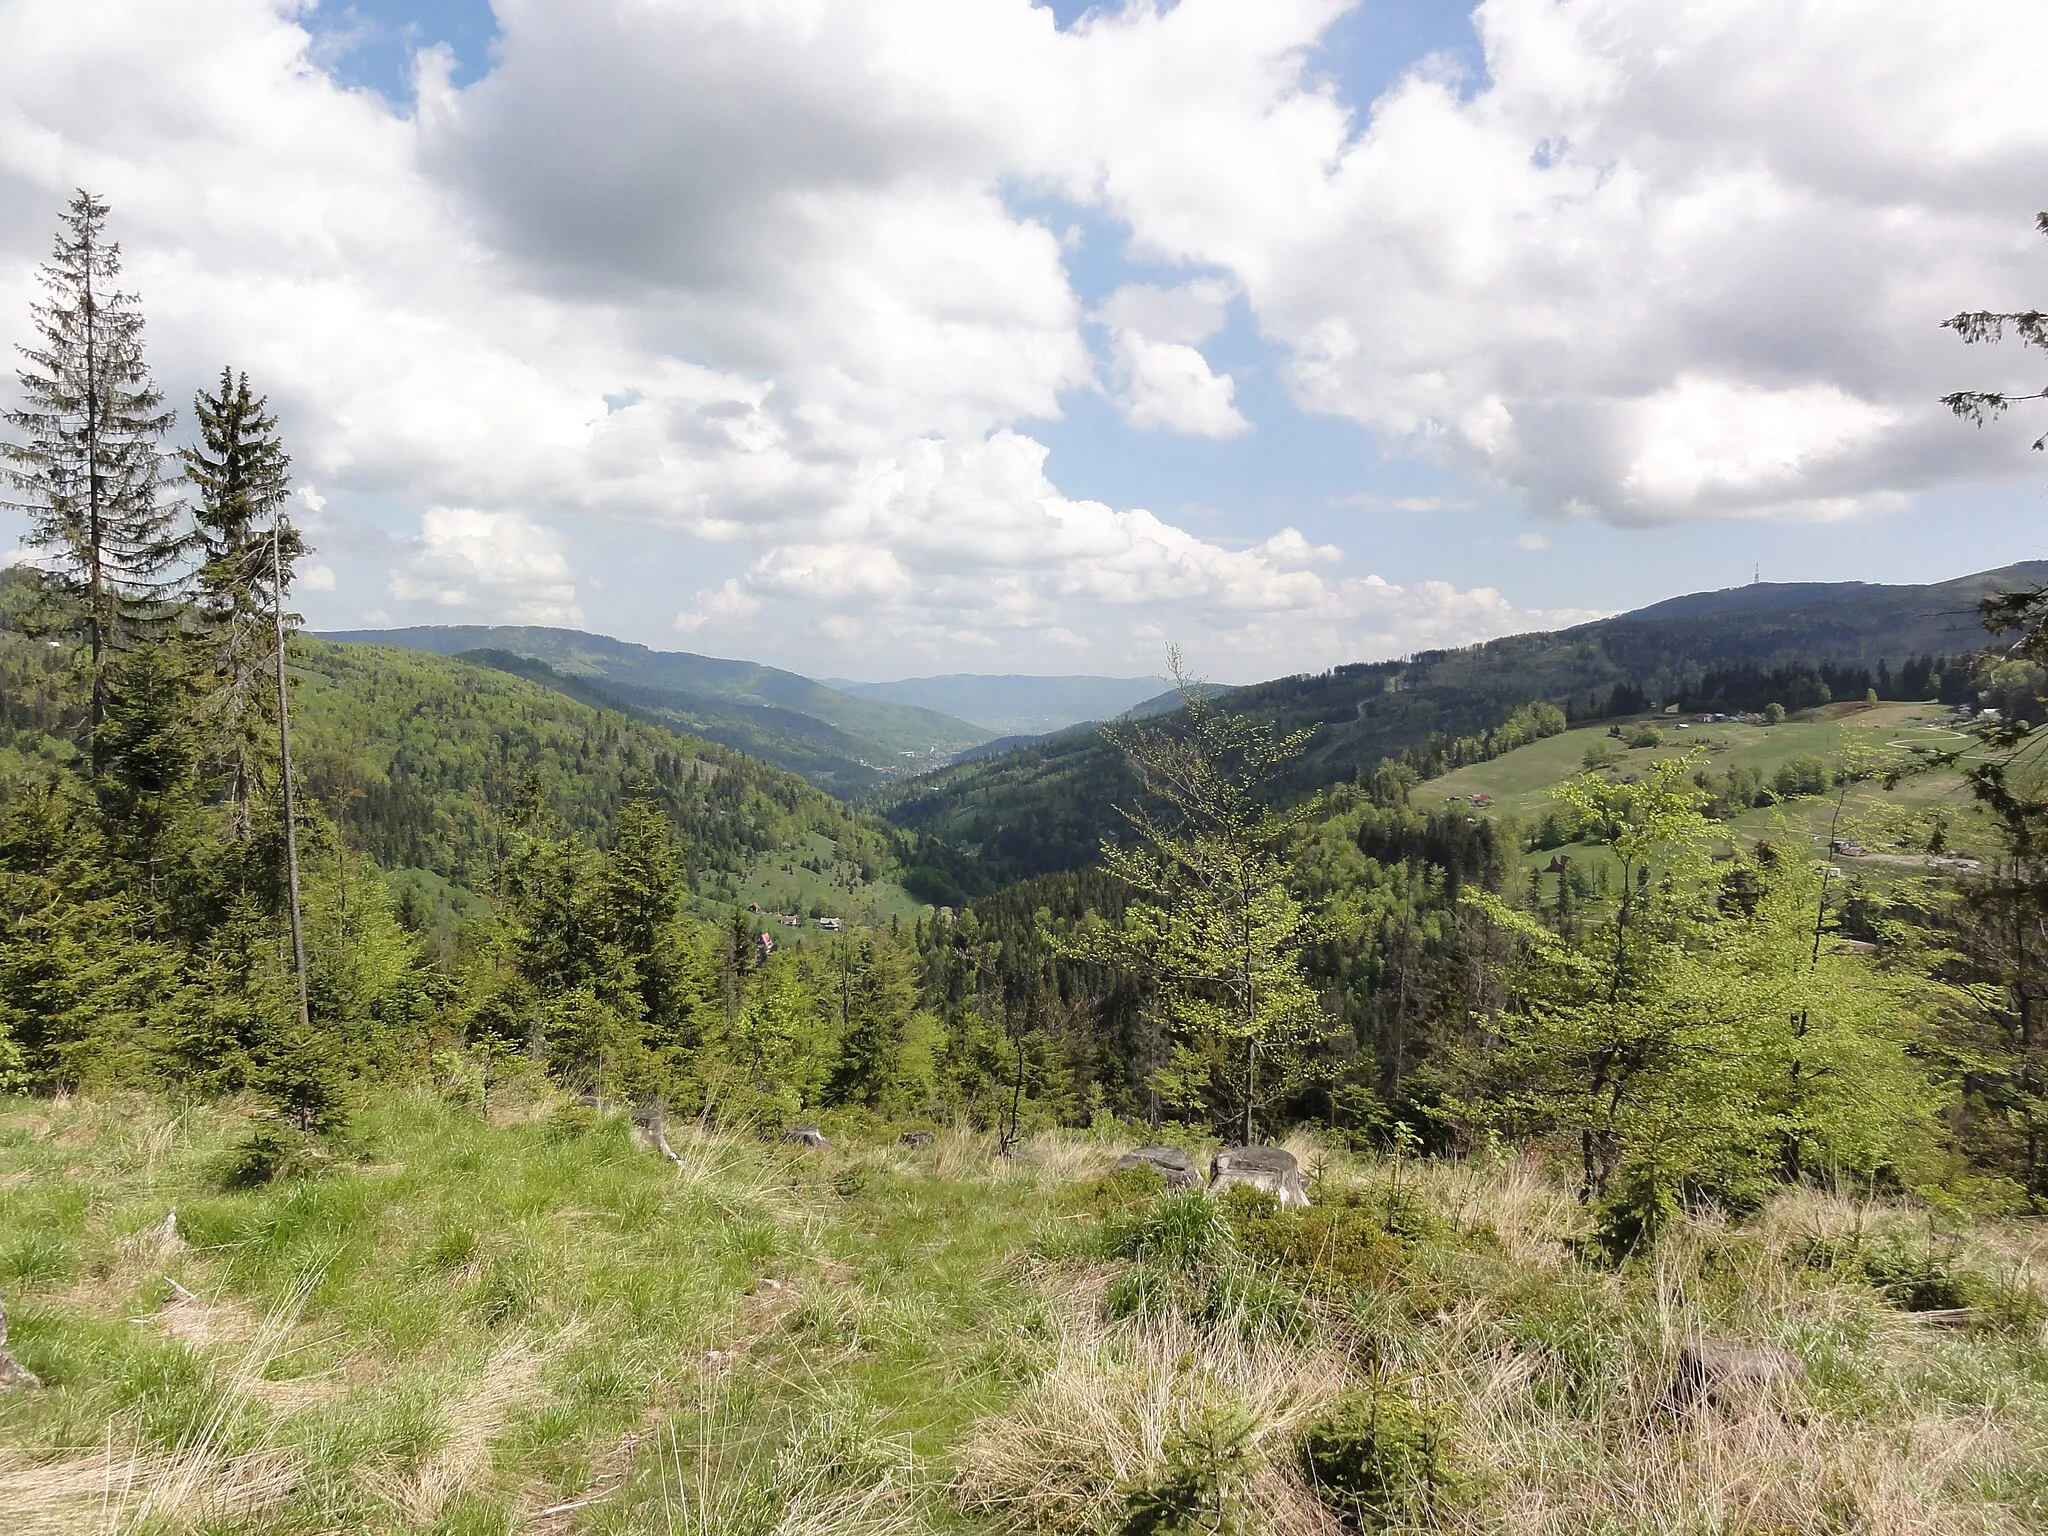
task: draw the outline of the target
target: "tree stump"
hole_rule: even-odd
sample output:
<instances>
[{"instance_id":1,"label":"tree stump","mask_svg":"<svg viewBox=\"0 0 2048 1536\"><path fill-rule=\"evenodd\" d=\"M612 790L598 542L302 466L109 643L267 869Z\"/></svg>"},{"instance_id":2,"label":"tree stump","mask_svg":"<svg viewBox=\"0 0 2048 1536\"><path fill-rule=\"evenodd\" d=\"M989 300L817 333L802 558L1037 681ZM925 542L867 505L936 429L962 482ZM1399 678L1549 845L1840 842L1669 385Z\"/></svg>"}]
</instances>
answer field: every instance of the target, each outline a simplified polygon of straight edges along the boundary
<instances>
[{"instance_id":1,"label":"tree stump","mask_svg":"<svg viewBox=\"0 0 2048 1536\"><path fill-rule=\"evenodd\" d=\"M1236 1185L1245 1185L1274 1195L1284 1207L1305 1208L1309 1205L1297 1160L1292 1154L1280 1148L1264 1146L1239 1146L1222 1149L1212 1161L1209 1187L1212 1194L1219 1194Z\"/></svg>"},{"instance_id":2,"label":"tree stump","mask_svg":"<svg viewBox=\"0 0 2048 1536\"><path fill-rule=\"evenodd\" d=\"M1704 1404L1726 1407L1772 1395L1806 1378L1804 1362L1780 1348L1721 1338L1704 1338L1682 1346L1670 1394L1673 1404L1684 1409Z\"/></svg>"},{"instance_id":3,"label":"tree stump","mask_svg":"<svg viewBox=\"0 0 2048 1536\"><path fill-rule=\"evenodd\" d=\"M1134 1168L1149 1168L1159 1173L1170 1189L1183 1189L1199 1186L1200 1176L1192 1160L1186 1152L1176 1147L1151 1145L1137 1148L1120 1156L1115 1165L1116 1172Z\"/></svg>"}]
</instances>

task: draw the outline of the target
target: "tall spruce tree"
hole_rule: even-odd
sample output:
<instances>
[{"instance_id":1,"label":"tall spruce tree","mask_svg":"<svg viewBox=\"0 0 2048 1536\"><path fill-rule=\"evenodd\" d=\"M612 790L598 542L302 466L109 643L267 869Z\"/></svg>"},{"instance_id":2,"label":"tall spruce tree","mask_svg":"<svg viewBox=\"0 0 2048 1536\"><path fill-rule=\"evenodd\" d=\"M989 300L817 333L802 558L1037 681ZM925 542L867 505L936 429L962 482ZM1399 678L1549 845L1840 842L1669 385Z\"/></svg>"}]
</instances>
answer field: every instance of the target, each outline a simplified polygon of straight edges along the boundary
<instances>
[{"instance_id":1,"label":"tall spruce tree","mask_svg":"<svg viewBox=\"0 0 2048 1536\"><path fill-rule=\"evenodd\" d=\"M202 561L196 580L196 610L203 625L211 675L203 710L210 745L227 776L231 824L238 838L250 836L253 802L278 750L277 700L265 677L275 645L275 620L298 560L308 552L301 535L281 514L290 490L290 464L265 397L252 394L247 376L223 367L217 393L198 392L193 401L201 445L180 450L187 477L198 493L195 517Z\"/></svg>"},{"instance_id":2,"label":"tall spruce tree","mask_svg":"<svg viewBox=\"0 0 2048 1536\"><path fill-rule=\"evenodd\" d=\"M118 290L120 247L104 237L108 205L81 189L63 214L52 258L40 271L46 298L30 311L40 343L19 348L27 366L18 371L24 404L5 415L22 440L0 444L15 497L4 504L30 519L25 542L38 553L53 629L83 636L90 660L87 731L97 768L97 738L108 709L109 672L114 656L168 618L178 570L188 546L180 507L162 498L161 438L175 418L150 378L142 347L143 320L134 296Z\"/></svg>"}]
</instances>

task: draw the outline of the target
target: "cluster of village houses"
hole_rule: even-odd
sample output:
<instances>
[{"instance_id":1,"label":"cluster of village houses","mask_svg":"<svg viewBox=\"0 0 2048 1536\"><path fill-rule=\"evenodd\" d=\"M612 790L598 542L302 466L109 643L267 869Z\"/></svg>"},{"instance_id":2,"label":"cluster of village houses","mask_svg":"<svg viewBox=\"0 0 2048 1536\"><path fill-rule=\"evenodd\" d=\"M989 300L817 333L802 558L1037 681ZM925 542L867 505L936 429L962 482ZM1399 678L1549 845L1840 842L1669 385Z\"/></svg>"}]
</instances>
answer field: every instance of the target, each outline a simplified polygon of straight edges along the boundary
<instances>
[{"instance_id":1,"label":"cluster of village houses","mask_svg":"<svg viewBox=\"0 0 2048 1536\"><path fill-rule=\"evenodd\" d=\"M812 919L816 926L827 931L837 931L843 927L843 920L837 917L824 916ZM803 919L800 913L775 913L776 920L783 926L795 927L801 926ZM747 910L752 914L767 915L763 907L758 903L750 903Z\"/></svg>"},{"instance_id":2,"label":"cluster of village houses","mask_svg":"<svg viewBox=\"0 0 2048 1536\"><path fill-rule=\"evenodd\" d=\"M840 917L822 916L811 919L817 928L828 931L837 931L843 929L844 921ZM789 927L800 927L804 920L800 913L772 913L779 925ZM756 935L756 941L764 958L775 951L775 942L767 932ZM757 901L747 907L748 913L764 916L771 915Z\"/></svg>"}]
</instances>

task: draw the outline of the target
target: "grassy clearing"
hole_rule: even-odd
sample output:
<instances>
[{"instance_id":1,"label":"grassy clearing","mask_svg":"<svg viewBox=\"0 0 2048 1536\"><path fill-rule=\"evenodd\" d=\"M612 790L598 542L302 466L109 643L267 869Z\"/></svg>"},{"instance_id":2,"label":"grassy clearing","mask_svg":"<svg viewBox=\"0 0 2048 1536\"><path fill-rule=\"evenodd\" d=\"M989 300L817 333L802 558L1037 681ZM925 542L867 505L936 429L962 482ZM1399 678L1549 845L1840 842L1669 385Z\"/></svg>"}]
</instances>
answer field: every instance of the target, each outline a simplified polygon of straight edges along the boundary
<instances>
[{"instance_id":1,"label":"grassy clearing","mask_svg":"<svg viewBox=\"0 0 2048 1536\"><path fill-rule=\"evenodd\" d=\"M0 1396L0 1525L10 1532L1164 1532L1212 1507L1247 1532L1427 1529L1481 1532L2015 1532L2048 1526L2048 1348L2041 1295L2048 1231L2028 1222L1946 1233L1924 1213L1801 1191L1746 1221L1696 1219L1650 1260L1607 1269L1579 1258L1580 1209L1531 1164L1394 1165L1299 1145L1317 1202L1306 1217L1105 1177L1114 1144L1048 1136L1011 1162L967 1134L811 1154L738 1136L670 1132L675 1165L638 1145L623 1118L533 1104L489 1124L425 1095L385 1097L366 1112L358 1159L311 1181L224 1193L216 1173L243 1125L227 1111L147 1102L10 1102L0 1112L0 1269L15 1352L47 1385ZM1679 1347L1707 1334L1777 1344L1804 1362L1805 1381L1770 1397L1679 1413L1668 1399Z\"/></svg>"},{"instance_id":2,"label":"grassy clearing","mask_svg":"<svg viewBox=\"0 0 2048 1536\"><path fill-rule=\"evenodd\" d=\"M1954 730L1950 712L1934 704L1832 705L1800 714L1772 727L1724 721L1706 725L1663 715L1624 723L1621 742L1608 735L1610 721L1565 732L1428 782L1417 789L1416 803L1433 806L1487 794L1494 801L1485 814L1515 817L1528 829L1557 807L1556 786L1583 771L1588 750L1610 751L1615 773L1637 776L1654 761L1704 747L1706 770L1715 773L1746 766L1768 779L1793 758L1814 757L1833 763L1845 749L1877 749L1901 760L1968 747L1973 739ZM1916 816L1924 823L1939 815L1947 824L1949 846L1956 852L1979 852L1989 829L1957 772L1943 769L1909 777L1891 790L1874 781L1851 788L1843 816L1843 834L1882 840L1884 826ZM1832 795L1746 811L1727 824L1732 834L1747 843L1761 836L1782 837L1781 823L1824 845L1835 808ZM1544 867L1556 852L1568 854L1590 871L1606 860L1600 848L1572 845L1526 855L1522 867ZM1881 882L1924 871L1874 860L1857 866L1858 875ZM1664 738L1659 747L1629 748L1625 740L1642 722L1654 725Z\"/></svg>"},{"instance_id":3,"label":"grassy clearing","mask_svg":"<svg viewBox=\"0 0 2048 1536\"><path fill-rule=\"evenodd\" d=\"M893 919L910 924L923 912L923 905L895 882L881 879L862 880L859 862L841 858L832 839L813 832L792 846L763 853L742 873L728 880L730 901L703 904L704 914L716 920L734 901L742 907L757 902L765 913L794 912L808 916L815 907L822 915L840 917L867 926L885 926ZM799 941L817 934L808 921L801 929L774 929L779 941Z\"/></svg>"}]
</instances>

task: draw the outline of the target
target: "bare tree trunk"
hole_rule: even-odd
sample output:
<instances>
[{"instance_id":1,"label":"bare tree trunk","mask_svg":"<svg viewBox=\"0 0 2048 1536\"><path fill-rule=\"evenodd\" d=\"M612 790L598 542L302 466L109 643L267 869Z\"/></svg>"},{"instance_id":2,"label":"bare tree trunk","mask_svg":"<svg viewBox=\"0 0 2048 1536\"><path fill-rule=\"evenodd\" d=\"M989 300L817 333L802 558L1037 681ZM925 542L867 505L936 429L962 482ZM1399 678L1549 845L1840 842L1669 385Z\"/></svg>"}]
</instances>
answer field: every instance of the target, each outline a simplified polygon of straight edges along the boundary
<instances>
[{"instance_id":1,"label":"bare tree trunk","mask_svg":"<svg viewBox=\"0 0 2048 1536\"><path fill-rule=\"evenodd\" d=\"M299 1017L302 1028L310 1028L306 962L300 902L296 828L295 799L289 736L286 658L286 633L283 615L283 586L279 545L279 525L274 521L271 535L276 653L275 668L278 700L284 830L287 860L289 914L297 985Z\"/></svg>"}]
</instances>

